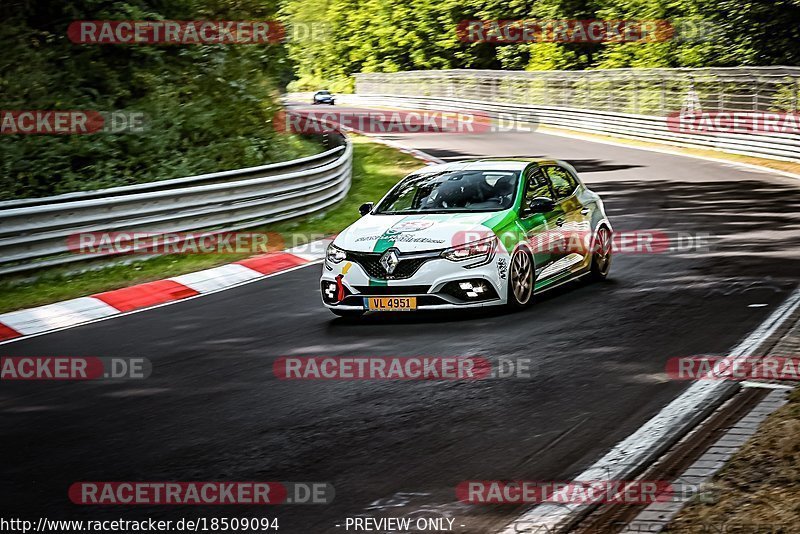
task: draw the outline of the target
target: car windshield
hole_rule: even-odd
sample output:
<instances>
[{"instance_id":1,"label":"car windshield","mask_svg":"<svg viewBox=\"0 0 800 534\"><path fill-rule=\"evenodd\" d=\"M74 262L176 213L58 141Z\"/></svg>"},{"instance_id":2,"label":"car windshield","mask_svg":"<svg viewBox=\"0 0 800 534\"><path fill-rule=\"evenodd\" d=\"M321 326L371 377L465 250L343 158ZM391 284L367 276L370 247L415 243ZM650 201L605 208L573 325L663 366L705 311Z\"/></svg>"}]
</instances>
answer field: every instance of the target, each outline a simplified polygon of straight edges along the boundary
<instances>
[{"instance_id":1,"label":"car windshield","mask_svg":"<svg viewBox=\"0 0 800 534\"><path fill-rule=\"evenodd\" d=\"M519 171L480 170L448 171L439 173L410 175L393 188L373 213L380 214L445 213L460 212L498 211L510 208L514 203L519 175Z\"/></svg>"},{"instance_id":2,"label":"car windshield","mask_svg":"<svg viewBox=\"0 0 800 534\"><path fill-rule=\"evenodd\" d=\"M330 95L330 92L328 91L324 91L324 90L322 91L318 91L317 95Z\"/></svg>"}]
</instances>

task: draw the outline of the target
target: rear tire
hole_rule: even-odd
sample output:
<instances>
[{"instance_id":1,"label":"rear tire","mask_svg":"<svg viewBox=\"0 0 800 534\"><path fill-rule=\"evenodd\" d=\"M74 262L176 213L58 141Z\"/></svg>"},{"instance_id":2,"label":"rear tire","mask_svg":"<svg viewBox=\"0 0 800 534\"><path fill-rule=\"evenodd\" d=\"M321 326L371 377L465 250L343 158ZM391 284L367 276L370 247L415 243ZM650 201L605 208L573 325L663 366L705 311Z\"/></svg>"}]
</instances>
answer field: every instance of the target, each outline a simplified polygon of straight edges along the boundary
<instances>
[{"instance_id":1,"label":"rear tire","mask_svg":"<svg viewBox=\"0 0 800 534\"><path fill-rule=\"evenodd\" d=\"M508 272L507 306L512 309L521 309L530 305L533 300L534 278L534 268L532 256L525 249L519 249L512 256Z\"/></svg>"},{"instance_id":2,"label":"rear tire","mask_svg":"<svg viewBox=\"0 0 800 534\"><path fill-rule=\"evenodd\" d=\"M593 240L591 265L590 270L590 278L597 281L606 280L610 269L612 253L612 238L610 230L606 226L601 226L598 230L594 240Z\"/></svg>"},{"instance_id":3,"label":"rear tire","mask_svg":"<svg viewBox=\"0 0 800 534\"><path fill-rule=\"evenodd\" d=\"M330 309L331 312L339 317L355 319L361 317L366 311L360 310L348 310L334 309Z\"/></svg>"}]
</instances>

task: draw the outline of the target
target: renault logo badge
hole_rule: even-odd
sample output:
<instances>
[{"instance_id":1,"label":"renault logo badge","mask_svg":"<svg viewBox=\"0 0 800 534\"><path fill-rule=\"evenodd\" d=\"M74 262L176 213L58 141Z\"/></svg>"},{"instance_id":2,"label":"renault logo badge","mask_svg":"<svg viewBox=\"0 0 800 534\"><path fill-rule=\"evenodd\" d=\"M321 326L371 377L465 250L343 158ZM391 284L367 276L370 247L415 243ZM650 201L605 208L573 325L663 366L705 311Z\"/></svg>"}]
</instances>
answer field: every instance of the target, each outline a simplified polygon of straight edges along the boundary
<instances>
[{"instance_id":1,"label":"renault logo badge","mask_svg":"<svg viewBox=\"0 0 800 534\"><path fill-rule=\"evenodd\" d=\"M385 270L387 274L391 275L399 263L399 258L397 253L395 249L390 249L384 253L380 260L380 264Z\"/></svg>"}]
</instances>

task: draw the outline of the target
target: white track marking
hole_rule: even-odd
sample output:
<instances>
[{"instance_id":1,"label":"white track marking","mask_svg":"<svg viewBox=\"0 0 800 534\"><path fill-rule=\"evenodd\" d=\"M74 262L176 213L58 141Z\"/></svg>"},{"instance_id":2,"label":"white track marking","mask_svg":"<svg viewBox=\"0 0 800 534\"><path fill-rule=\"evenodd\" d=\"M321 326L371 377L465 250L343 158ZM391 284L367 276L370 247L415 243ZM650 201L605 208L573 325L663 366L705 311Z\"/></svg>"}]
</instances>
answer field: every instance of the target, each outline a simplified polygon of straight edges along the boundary
<instances>
[{"instance_id":1,"label":"white track marking","mask_svg":"<svg viewBox=\"0 0 800 534\"><path fill-rule=\"evenodd\" d=\"M241 283L261 277L261 273L239 264L229 264L213 268L173 277L169 279L186 286L200 293L206 293L231 287Z\"/></svg>"},{"instance_id":2,"label":"white track marking","mask_svg":"<svg viewBox=\"0 0 800 534\"><path fill-rule=\"evenodd\" d=\"M150 307L133 310L128 312L120 313L115 310L115 315L100 318L47 331L10 339L4 341L0 341L0 345L21 341L75 327L130 315L148 311L166 306L183 303L237 287L287 273L313 265L319 265L322 260L317 260L290 268L285 270L267 275L261 275L257 278L244 281L235 285L177 300L167 302Z\"/></svg>"},{"instance_id":3,"label":"white track marking","mask_svg":"<svg viewBox=\"0 0 800 534\"><path fill-rule=\"evenodd\" d=\"M0 342L0 345L27 339L35 335L41 335L132 313L136 313L214 293L318 263L324 258L325 251L331 239L322 239L283 251L297 256L309 262L274 274L264 275L245 266L235 263L177 276L168 279L197 291L198 295L124 313L96 298L88 296L35 308L0 314L0 323L18 331L22 336Z\"/></svg>"},{"instance_id":4,"label":"white track marking","mask_svg":"<svg viewBox=\"0 0 800 534\"><path fill-rule=\"evenodd\" d=\"M90 297L83 297L23 310L0 314L0 323L12 328L24 336L36 334L55 329L62 329L75 325L119 314L119 310L98 299Z\"/></svg>"}]
</instances>

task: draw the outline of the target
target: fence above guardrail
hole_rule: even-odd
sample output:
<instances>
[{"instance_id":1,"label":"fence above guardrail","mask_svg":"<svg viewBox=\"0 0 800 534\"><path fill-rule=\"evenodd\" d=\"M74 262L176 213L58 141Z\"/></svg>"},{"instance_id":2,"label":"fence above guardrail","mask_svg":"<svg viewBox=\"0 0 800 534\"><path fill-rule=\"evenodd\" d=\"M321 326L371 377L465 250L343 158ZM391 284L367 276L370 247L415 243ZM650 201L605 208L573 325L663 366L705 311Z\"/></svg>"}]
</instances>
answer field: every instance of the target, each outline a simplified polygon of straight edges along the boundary
<instances>
[{"instance_id":1,"label":"fence above guardrail","mask_svg":"<svg viewBox=\"0 0 800 534\"><path fill-rule=\"evenodd\" d=\"M415 96L430 96L517 103L536 106L546 106L662 116L689 108L700 108L711 111L797 111L800 88L800 67L733 67L729 68L677 69L617 69L570 71L514 71L472 70L412 71L393 73L356 73L356 94L385 94Z\"/></svg>"},{"instance_id":2,"label":"fence above guardrail","mask_svg":"<svg viewBox=\"0 0 800 534\"><path fill-rule=\"evenodd\" d=\"M800 67L755 67L720 69L620 69L589 71L486 71L476 70L416 71L393 73L364 73L356 75L356 95L345 95L339 98L344 103L472 113L481 112L495 118L501 116L575 130L690 147L719 150L745 155L800 162L800 136L796 132L768 131L750 133L737 131L699 132L681 128L680 117L701 113L734 112L736 116L781 112L794 120L797 116Z\"/></svg>"},{"instance_id":3,"label":"fence above guardrail","mask_svg":"<svg viewBox=\"0 0 800 534\"><path fill-rule=\"evenodd\" d=\"M42 198L13 200L0 203L0 274L18 273L46 267L90 260L90 256L71 253L70 236L100 232L148 233L154 236L191 232L199 234L252 228L323 210L344 198L350 188L353 147L343 134L326 133L326 141L331 148L320 154L280 163L169 180ZM119 251L106 254L104 260L124 254L125 247L119 247Z\"/></svg>"}]
</instances>

